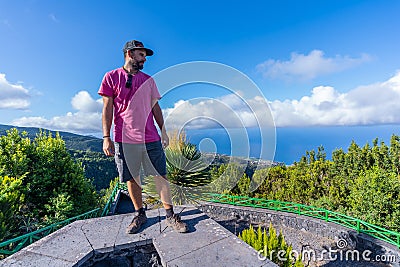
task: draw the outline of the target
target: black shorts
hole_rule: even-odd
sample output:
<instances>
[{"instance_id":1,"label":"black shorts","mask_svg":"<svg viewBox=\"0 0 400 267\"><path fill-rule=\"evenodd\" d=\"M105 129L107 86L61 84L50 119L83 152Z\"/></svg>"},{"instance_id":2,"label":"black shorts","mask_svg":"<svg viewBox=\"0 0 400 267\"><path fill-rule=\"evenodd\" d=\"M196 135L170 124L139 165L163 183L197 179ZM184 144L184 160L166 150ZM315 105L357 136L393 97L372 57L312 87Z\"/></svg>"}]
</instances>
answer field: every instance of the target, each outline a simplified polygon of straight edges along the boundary
<instances>
[{"instance_id":1,"label":"black shorts","mask_svg":"<svg viewBox=\"0 0 400 267\"><path fill-rule=\"evenodd\" d=\"M151 175L154 176L166 176L167 173L166 168L166 159L164 151L162 147L161 141L157 141L144 144L132 144L117 142L115 142L115 160L119 174L120 182L126 182L133 179L135 177L139 177L140 173L141 166L143 166L144 174L147 176Z\"/></svg>"}]
</instances>

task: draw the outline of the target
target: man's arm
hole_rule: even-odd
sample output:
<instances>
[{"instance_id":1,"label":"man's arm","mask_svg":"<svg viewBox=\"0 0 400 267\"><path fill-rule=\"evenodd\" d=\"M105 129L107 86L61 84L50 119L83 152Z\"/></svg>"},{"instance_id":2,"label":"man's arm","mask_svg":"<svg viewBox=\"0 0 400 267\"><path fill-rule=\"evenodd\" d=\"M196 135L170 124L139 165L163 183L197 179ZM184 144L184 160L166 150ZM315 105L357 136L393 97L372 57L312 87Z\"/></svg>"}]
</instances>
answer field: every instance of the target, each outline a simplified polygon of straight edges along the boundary
<instances>
[{"instance_id":1,"label":"man's arm","mask_svg":"<svg viewBox=\"0 0 400 267\"><path fill-rule=\"evenodd\" d=\"M114 144L111 139L110 135L110 131L112 123L113 115L113 98L109 96L103 96L103 103L102 118L103 140L103 150L106 156L113 156L115 151Z\"/></svg>"},{"instance_id":2,"label":"man's arm","mask_svg":"<svg viewBox=\"0 0 400 267\"><path fill-rule=\"evenodd\" d=\"M153 105L152 112L157 124L161 131L161 139L163 147L166 148L169 144L169 138L166 132L166 130L164 126L164 122L162 112L158 102L157 102Z\"/></svg>"}]
</instances>

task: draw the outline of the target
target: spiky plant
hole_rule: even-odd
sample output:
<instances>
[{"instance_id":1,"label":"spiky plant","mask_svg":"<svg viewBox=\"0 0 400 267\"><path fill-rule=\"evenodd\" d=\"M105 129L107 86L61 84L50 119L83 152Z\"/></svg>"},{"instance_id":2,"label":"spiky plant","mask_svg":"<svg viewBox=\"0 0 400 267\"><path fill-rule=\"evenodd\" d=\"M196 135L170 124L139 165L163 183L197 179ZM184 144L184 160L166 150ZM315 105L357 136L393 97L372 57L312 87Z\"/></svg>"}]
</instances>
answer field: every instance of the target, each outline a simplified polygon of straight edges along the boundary
<instances>
[{"instance_id":1,"label":"spiky plant","mask_svg":"<svg viewBox=\"0 0 400 267\"><path fill-rule=\"evenodd\" d=\"M167 173L170 184L172 201L175 205L179 205L196 202L196 198L200 196L202 190L202 186L208 184L210 181L210 177L209 173L206 169L206 164L202 161L200 152L195 145L187 142L185 134L173 134L170 141L170 146L165 151L167 162ZM151 177L145 177L143 186L145 191L150 194L156 195L157 193L155 189L154 179Z\"/></svg>"}]
</instances>

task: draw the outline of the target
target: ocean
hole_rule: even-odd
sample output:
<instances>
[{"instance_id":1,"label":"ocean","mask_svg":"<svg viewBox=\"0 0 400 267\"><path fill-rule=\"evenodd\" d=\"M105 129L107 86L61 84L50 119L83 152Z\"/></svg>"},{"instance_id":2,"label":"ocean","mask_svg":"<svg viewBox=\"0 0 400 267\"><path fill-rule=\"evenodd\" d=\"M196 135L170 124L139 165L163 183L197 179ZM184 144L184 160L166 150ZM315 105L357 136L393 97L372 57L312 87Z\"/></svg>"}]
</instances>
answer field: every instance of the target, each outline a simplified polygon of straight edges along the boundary
<instances>
[{"instance_id":1,"label":"ocean","mask_svg":"<svg viewBox=\"0 0 400 267\"><path fill-rule=\"evenodd\" d=\"M380 144L381 140L390 146L390 139L393 134L400 135L400 125L375 125L371 126L340 126L318 127L288 127L276 128L276 136L275 153L273 153L273 136L261 136L259 129L247 129L243 135L243 129L207 129L195 130L191 129L185 130L189 142L195 144L203 152L209 152L235 156L269 159L273 156L274 161L283 163L289 165L299 161L302 156L308 151L313 150L317 151L318 147L322 145L326 153L328 159L330 159L333 151L341 148L346 152L353 139L359 146L363 146L368 143L371 145L374 139L378 138Z\"/></svg>"}]
</instances>

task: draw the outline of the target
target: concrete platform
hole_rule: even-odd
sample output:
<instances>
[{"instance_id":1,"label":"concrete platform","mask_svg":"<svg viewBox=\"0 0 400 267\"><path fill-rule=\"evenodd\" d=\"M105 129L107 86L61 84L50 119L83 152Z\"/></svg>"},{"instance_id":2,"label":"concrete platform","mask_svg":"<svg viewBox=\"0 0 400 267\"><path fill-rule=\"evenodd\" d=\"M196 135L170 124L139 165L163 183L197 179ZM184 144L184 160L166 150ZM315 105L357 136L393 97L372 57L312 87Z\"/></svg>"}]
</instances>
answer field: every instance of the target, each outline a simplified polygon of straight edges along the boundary
<instances>
[{"instance_id":1,"label":"concrete platform","mask_svg":"<svg viewBox=\"0 0 400 267\"><path fill-rule=\"evenodd\" d=\"M132 213L77 221L30 245L19 252L1 261L0 266L49 266L53 267L64 266L91 266L87 264L108 253L116 253L153 244L160 258L162 266L227 266L231 267L238 266L278 266L267 260L262 262L258 259L256 251L206 215L194 207L175 207L175 213L181 212L182 220L189 224L189 232L183 234L177 233L165 225L164 209L147 211L148 220L144 227L138 234L130 235L125 233L125 229L132 219Z\"/></svg>"}]
</instances>

